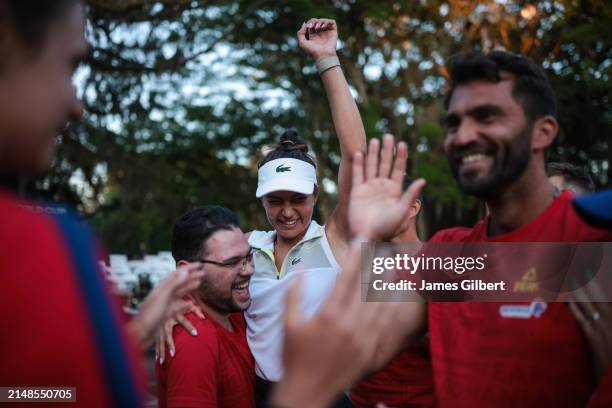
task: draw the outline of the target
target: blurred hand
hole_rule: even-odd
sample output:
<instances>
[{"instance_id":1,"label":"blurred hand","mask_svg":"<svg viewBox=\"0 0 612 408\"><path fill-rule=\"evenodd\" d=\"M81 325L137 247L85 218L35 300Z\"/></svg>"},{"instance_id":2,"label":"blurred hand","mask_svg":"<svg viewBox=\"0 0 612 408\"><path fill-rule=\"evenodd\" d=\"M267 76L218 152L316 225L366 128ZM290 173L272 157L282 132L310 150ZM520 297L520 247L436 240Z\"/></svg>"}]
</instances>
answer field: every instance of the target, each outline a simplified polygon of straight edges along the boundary
<instances>
[{"instance_id":1,"label":"blurred hand","mask_svg":"<svg viewBox=\"0 0 612 408\"><path fill-rule=\"evenodd\" d=\"M603 377L612 363L612 303L592 301L595 299L604 299L604 294L603 290L596 281L591 281L586 285L573 292L575 301L569 303L570 308L576 319L579 323L589 343L592 353L595 371L598 381Z\"/></svg>"},{"instance_id":2,"label":"blurred hand","mask_svg":"<svg viewBox=\"0 0 612 408\"><path fill-rule=\"evenodd\" d=\"M385 135L383 142L383 149L379 159L380 143L378 139L371 139L365 164L363 154L359 152L355 155L353 162L353 182L349 204L349 225L353 236L360 235L376 241L390 241L409 213L411 205L419 195L426 182L422 179L415 180L407 190L402 194L402 184L406 166L407 154L407 145L401 141L397 146L397 151L393 162L394 138L390 135Z\"/></svg>"},{"instance_id":3,"label":"blurred hand","mask_svg":"<svg viewBox=\"0 0 612 408\"><path fill-rule=\"evenodd\" d=\"M141 304L139 313L130 321L128 327L138 340L144 349L148 348L154 341L154 337L163 323L173 315L183 313L189 308L189 301L182 300L184 296L198 287L204 275L201 264L196 263L180 267L173 272L151 291Z\"/></svg>"},{"instance_id":4,"label":"blurred hand","mask_svg":"<svg viewBox=\"0 0 612 408\"><path fill-rule=\"evenodd\" d=\"M336 24L335 20L325 19L311 19L303 25L297 33L299 46L316 61L321 58L327 56L335 56L338 36Z\"/></svg>"},{"instance_id":5,"label":"blurred hand","mask_svg":"<svg viewBox=\"0 0 612 408\"><path fill-rule=\"evenodd\" d=\"M179 324L193 336L197 336L197 331L185 316L187 313L192 312L202 319L206 319L200 307L196 305L192 299L187 300L188 305L185 310L179 311L167 320L159 331L156 339L155 340L155 356L159 364L163 364L166 358L166 346L171 357L174 357L176 351L174 342L173 341L173 330L174 326Z\"/></svg>"},{"instance_id":6,"label":"blurred hand","mask_svg":"<svg viewBox=\"0 0 612 408\"><path fill-rule=\"evenodd\" d=\"M360 378L374 363L378 347L383 337L394 330L395 321L393 317L404 304L387 302L369 303L361 301L361 243L353 239L348 258L349 262L339 276L335 287L317 314L311 319L305 318L300 309L300 292L301 282L300 275L287 292L285 319L285 333L283 351L284 376L276 389L273 399L273 404L285 407L325 407L331 404L348 384Z\"/></svg>"}]
</instances>

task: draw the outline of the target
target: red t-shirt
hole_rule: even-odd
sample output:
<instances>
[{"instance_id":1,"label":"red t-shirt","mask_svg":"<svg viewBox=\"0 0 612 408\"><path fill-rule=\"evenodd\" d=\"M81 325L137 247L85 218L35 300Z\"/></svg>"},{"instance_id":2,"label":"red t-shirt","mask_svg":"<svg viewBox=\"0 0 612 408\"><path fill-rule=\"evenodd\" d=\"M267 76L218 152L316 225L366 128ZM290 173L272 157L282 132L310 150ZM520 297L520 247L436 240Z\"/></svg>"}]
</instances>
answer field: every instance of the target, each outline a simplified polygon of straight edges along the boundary
<instances>
[{"instance_id":1,"label":"red t-shirt","mask_svg":"<svg viewBox=\"0 0 612 408\"><path fill-rule=\"evenodd\" d=\"M357 408L374 408L380 401L391 407L434 407L434 399L433 378L427 337L423 337L419 342L407 348L390 361L384 368L352 387L350 395L352 401Z\"/></svg>"},{"instance_id":2,"label":"red t-shirt","mask_svg":"<svg viewBox=\"0 0 612 408\"><path fill-rule=\"evenodd\" d=\"M594 379L589 347L576 320L565 303L548 303L542 315L526 318L501 317L499 303L474 303L430 302L428 308L432 360L437 404L442 407L572 407L585 406L594 390ZM611 232L593 228L582 221L572 206L570 193L564 191L551 206L530 223L511 233L494 237L487 237L488 215L472 229L454 228L438 232L429 242L585 242L612 241ZM526 271L516 271L521 277Z\"/></svg>"},{"instance_id":3,"label":"red t-shirt","mask_svg":"<svg viewBox=\"0 0 612 408\"><path fill-rule=\"evenodd\" d=\"M2 363L0 370L0 387L76 387L76 406L93 407L107 407L113 405L112 395L115 390L109 388L105 377L100 345L92 329L92 323L78 279L80 271L76 270L65 240L57 224L51 216L28 209L23 206L33 204L20 201L10 194L0 193L0 212L1 216L0 241L0 264L2 291L0 298L0 354ZM128 341L121 327L116 326L132 364L138 357L133 344L127 345ZM132 365L133 375L143 374ZM46 404L32 403L18 406L40 406ZM117 309L117 316L113 323L119 325Z\"/></svg>"},{"instance_id":4,"label":"red t-shirt","mask_svg":"<svg viewBox=\"0 0 612 408\"><path fill-rule=\"evenodd\" d=\"M246 340L246 323L242 313L231 314L230 319L234 332L228 330L211 318L201 319L191 312L187 316L198 332L197 336L192 336L183 329L176 326L173 334L176 348L176 355L167 359L161 367L157 364L159 407L224 407L229 408L242 407L247 408L254 407L254 384L255 380L254 361Z\"/></svg>"},{"instance_id":5,"label":"red t-shirt","mask_svg":"<svg viewBox=\"0 0 612 408\"><path fill-rule=\"evenodd\" d=\"M588 408L607 408L612 407L612 365L611 365L602 379L601 379L596 392L589 403Z\"/></svg>"}]
</instances>

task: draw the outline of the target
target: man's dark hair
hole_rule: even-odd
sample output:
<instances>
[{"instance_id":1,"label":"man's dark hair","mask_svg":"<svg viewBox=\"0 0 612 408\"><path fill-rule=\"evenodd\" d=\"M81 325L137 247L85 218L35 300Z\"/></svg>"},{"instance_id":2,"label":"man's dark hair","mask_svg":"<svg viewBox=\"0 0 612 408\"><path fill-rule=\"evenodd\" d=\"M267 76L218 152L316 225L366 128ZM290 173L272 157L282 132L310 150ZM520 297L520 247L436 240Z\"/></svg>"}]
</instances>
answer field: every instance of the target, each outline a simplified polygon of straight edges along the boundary
<instances>
[{"instance_id":1,"label":"man's dark hair","mask_svg":"<svg viewBox=\"0 0 612 408\"><path fill-rule=\"evenodd\" d=\"M80 0L5 0L0 5L0 21L7 21L23 44L31 48L35 48L43 43L43 39L50 23L64 16L66 12L76 5L83 2Z\"/></svg>"},{"instance_id":2,"label":"man's dark hair","mask_svg":"<svg viewBox=\"0 0 612 408\"><path fill-rule=\"evenodd\" d=\"M556 107L554 94L547 75L541 67L530 59L519 55L503 51L494 51L487 54L476 52L457 54L451 57L448 62L451 85L445 100L445 107L448 108L455 86L477 80L483 80L496 83L501 81L501 72L512 74L514 80L513 97L522 107L530 123L543 116L549 115L556 116Z\"/></svg>"},{"instance_id":3,"label":"man's dark hair","mask_svg":"<svg viewBox=\"0 0 612 408\"><path fill-rule=\"evenodd\" d=\"M578 166L568 163L552 162L547 164L546 170L548 177L559 176L563 178L565 184L569 184L579 188L583 191L576 191L579 193L595 192L595 185L591 176L585 167Z\"/></svg>"},{"instance_id":4,"label":"man's dark hair","mask_svg":"<svg viewBox=\"0 0 612 408\"><path fill-rule=\"evenodd\" d=\"M224 207L213 205L209 205L196 208L180 217L176 222L173 229L172 244L172 255L176 262L183 260L191 262L196 261L202 258L206 252L206 241L216 232L220 230L230 230L234 228L239 228L239 220L237 215L232 211Z\"/></svg>"}]
</instances>

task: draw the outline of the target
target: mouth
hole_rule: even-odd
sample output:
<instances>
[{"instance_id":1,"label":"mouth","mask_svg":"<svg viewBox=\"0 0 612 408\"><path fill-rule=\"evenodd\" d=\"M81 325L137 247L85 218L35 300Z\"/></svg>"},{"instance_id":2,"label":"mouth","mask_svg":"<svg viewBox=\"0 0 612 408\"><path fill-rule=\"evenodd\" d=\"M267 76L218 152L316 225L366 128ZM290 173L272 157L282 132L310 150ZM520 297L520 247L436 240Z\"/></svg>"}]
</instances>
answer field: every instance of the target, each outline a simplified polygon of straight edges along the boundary
<instances>
[{"instance_id":1,"label":"mouth","mask_svg":"<svg viewBox=\"0 0 612 408\"><path fill-rule=\"evenodd\" d=\"M279 220L279 224L283 227L287 229L290 229L294 227L298 223L298 219L293 219L291 220Z\"/></svg>"},{"instance_id":2,"label":"mouth","mask_svg":"<svg viewBox=\"0 0 612 408\"><path fill-rule=\"evenodd\" d=\"M461 172L476 170L489 163L492 159L490 155L482 153L469 153L471 154L466 154L459 157L457 159L458 166Z\"/></svg>"},{"instance_id":3,"label":"mouth","mask_svg":"<svg viewBox=\"0 0 612 408\"><path fill-rule=\"evenodd\" d=\"M239 284L234 284L232 287L232 289L240 290L248 288L250 282L248 281L246 281Z\"/></svg>"},{"instance_id":4,"label":"mouth","mask_svg":"<svg viewBox=\"0 0 612 408\"><path fill-rule=\"evenodd\" d=\"M250 297L249 289L248 289L250 281L248 281L248 280L241 283L232 285L232 290L240 302L241 301L247 301L251 298Z\"/></svg>"}]
</instances>

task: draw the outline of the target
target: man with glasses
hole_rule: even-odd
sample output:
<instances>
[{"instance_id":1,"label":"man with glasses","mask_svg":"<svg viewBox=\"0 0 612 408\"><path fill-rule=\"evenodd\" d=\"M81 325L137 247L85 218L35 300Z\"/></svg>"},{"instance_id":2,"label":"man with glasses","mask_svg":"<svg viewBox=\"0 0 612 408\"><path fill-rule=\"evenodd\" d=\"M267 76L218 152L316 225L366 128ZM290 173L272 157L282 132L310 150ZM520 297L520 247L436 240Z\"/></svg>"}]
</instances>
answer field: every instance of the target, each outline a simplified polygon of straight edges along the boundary
<instances>
[{"instance_id":1,"label":"man with glasses","mask_svg":"<svg viewBox=\"0 0 612 408\"><path fill-rule=\"evenodd\" d=\"M254 407L254 361L246 340L246 324L242 313L250 304L249 284L253 271L251 248L239 226L239 219L231 210L218 206L204 206L195 209L182 216L174 225L172 243L172 254L178 266L200 261L204 266L205 275L198 289L192 293L196 305L200 307L206 318L201 319L191 312L187 316L199 336L193 336L184 330L177 330L174 334L176 356L163 365L157 365L159 400L159 407L181 406L206 407Z\"/></svg>"}]
</instances>

